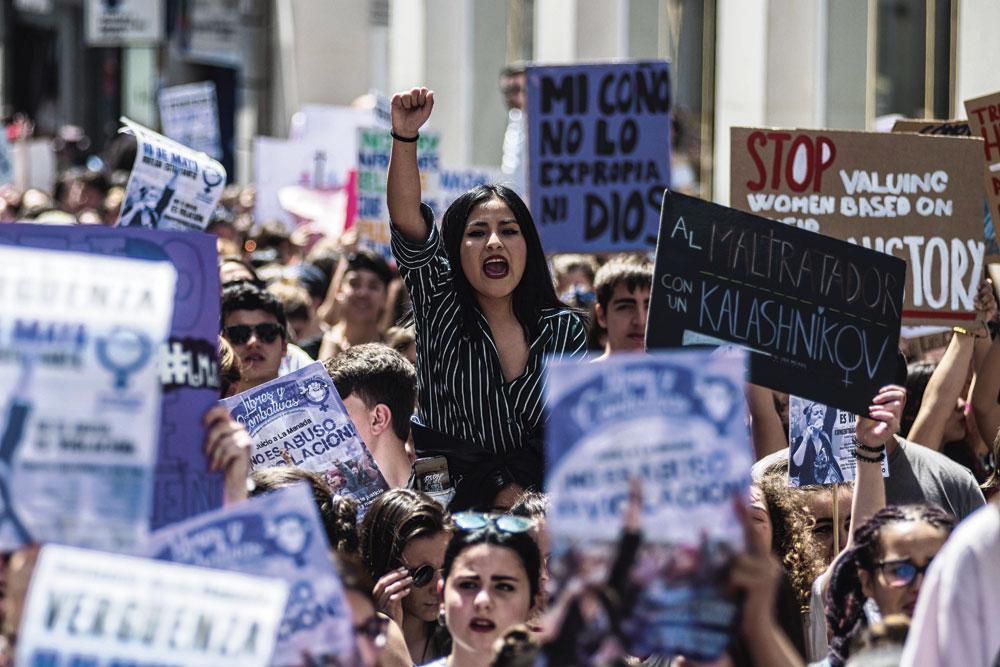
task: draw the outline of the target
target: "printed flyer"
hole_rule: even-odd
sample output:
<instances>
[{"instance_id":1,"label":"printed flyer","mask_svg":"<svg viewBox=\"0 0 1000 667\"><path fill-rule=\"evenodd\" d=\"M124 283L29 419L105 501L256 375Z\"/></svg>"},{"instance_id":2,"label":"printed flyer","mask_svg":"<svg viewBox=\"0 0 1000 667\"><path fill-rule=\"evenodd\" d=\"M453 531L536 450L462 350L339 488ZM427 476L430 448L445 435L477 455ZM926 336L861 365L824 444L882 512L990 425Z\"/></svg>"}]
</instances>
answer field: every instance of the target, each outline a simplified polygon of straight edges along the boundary
<instances>
[{"instance_id":1,"label":"printed flyer","mask_svg":"<svg viewBox=\"0 0 1000 667\"><path fill-rule=\"evenodd\" d=\"M294 372L222 401L235 419L245 425L254 443L251 465L252 470L285 465L294 465L320 474L334 492L354 496L360 504L359 514L363 514L372 501L388 488L372 456L363 443L322 363L315 362Z\"/></svg>"},{"instance_id":2,"label":"printed flyer","mask_svg":"<svg viewBox=\"0 0 1000 667\"><path fill-rule=\"evenodd\" d=\"M592 665L596 655L617 643L633 655L682 654L692 660L715 660L730 641L739 606L726 587L728 561L743 549L743 533L732 499L746 496L753 458L747 432L743 387L746 380L746 357L743 351L684 350L649 354L615 354L603 363L551 360L548 365L546 390L550 414L546 446L546 489L552 505L547 519L553 547L550 569L555 586L554 605L564 605L585 626L565 622L557 643L567 664ZM640 531L624 529L627 506L637 502L629 485L638 483L641 498ZM588 625L586 618L603 618L604 628ZM615 591L618 604L608 604L607 591Z\"/></svg>"},{"instance_id":3,"label":"printed flyer","mask_svg":"<svg viewBox=\"0 0 1000 667\"><path fill-rule=\"evenodd\" d=\"M0 550L9 551L31 541L52 542L112 550L130 549L146 536L149 529L162 397L157 351L167 338L172 314L176 272L170 263L0 245L0 470Z\"/></svg>"},{"instance_id":4,"label":"printed flyer","mask_svg":"<svg viewBox=\"0 0 1000 667\"><path fill-rule=\"evenodd\" d=\"M215 82L205 81L164 88L159 93L159 104L161 124L164 135L173 140L196 151L205 153L215 159L222 159L222 150Z\"/></svg>"},{"instance_id":5,"label":"printed flyer","mask_svg":"<svg viewBox=\"0 0 1000 667\"><path fill-rule=\"evenodd\" d=\"M205 230L226 185L226 172L222 165L208 156L176 142L123 117L124 131L134 134L138 143L136 158L128 183L117 226L185 230Z\"/></svg>"},{"instance_id":6,"label":"printed flyer","mask_svg":"<svg viewBox=\"0 0 1000 667\"><path fill-rule=\"evenodd\" d=\"M288 594L288 585L283 580L201 568L50 544L42 549L33 574L18 638L16 663L17 667L118 667L127 665L137 667L262 667L269 666L281 617Z\"/></svg>"},{"instance_id":7,"label":"printed flyer","mask_svg":"<svg viewBox=\"0 0 1000 667\"><path fill-rule=\"evenodd\" d=\"M303 652L307 651L315 658L342 660L331 664L347 666L356 664L345 660L354 654L354 639L350 611L330 557L330 547L309 486L302 483L293 487L280 490L172 525L152 535L145 554L151 558L200 567L216 568L282 579L289 584L290 596L279 628L273 665L301 665Z\"/></svg>"},{"instance_id":8,"label":"printed flyer","mask_svg":"<svg viewBox=\"0 0 1000 667\"><path fill-rule=\"evenodd\" d=\"M826 406L821 403L790 394L789 399L789 486L822 485L854 481L856 474L856 463L854 455L857 444L855 435L857 416L848 411ZM883 476L888 477L888 460L883 458L882 465Z\"/></svg>"}]
</instances>

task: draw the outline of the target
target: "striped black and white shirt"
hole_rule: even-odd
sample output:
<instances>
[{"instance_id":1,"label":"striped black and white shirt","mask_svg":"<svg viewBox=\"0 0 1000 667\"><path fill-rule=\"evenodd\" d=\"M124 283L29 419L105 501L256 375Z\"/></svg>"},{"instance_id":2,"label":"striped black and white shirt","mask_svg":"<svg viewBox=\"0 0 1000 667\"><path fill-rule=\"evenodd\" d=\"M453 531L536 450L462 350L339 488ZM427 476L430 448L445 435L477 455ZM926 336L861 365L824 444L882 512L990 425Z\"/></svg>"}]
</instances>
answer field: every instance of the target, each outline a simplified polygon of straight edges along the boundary
<instances>
[{"instance_id":1,"label":"striped black and white shirt","mask_svg":"<svg viewBox=\"0 0 1000 667\"><path fill-rule=\"evenodd\" d=\"M485 317L479 312L480 337L469 337L463 329L458 298L452 281L450 264L429 208L422 204L422 213L431 232L423 243L410 243L393 225L391 239L392 251L410 294L416 328L418 401L417 418L427 427L494 452L505 452L525 446L531 434L538 433L544 417L543 392L543 363L545 355L582 357L586 350L586 332L582 317L568 308L543 310L541 331L529 344L529 355L524 373L510 382L505 381L494 341Z\"/></svg>"}]
</instances>

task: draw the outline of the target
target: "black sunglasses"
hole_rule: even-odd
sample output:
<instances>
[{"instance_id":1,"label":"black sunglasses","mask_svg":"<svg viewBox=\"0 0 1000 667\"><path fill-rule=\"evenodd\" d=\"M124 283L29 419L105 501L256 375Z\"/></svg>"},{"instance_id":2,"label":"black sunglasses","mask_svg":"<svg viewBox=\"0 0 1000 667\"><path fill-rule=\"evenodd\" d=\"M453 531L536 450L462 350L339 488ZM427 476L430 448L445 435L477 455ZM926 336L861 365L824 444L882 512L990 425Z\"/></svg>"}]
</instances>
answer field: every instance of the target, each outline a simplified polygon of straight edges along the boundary
<instances>
[{"instance_id":1,"label":"black sunglasses","mask_svg":"<svg viewBox=\"0 0 1000 667\"><path fill-rule=\"evenodd\" d=\"M925 574L932 560L928 559L927 563L921 566L916 565L911 559L900 559L902 560L879 561L878 566L882 571L889 587L900 588L910 586L915 580L918 574Z\"/></svg>"},{"instance_id":2,"label":"black sunglasses","mask_svg":"<svg viewBox=\"0 0 1000 667\"><path fill-rule=\"evenodd\" d=\"M430 583L433 579L438 570L430 565L425 564L413 570L408 568L409 573L412 578L412 585L416 588L422 588Z\"/></svg>"},{"instance_id":3,"label":"black sunglasses","mask_svg":"<svg viewBox=\"0 0 1000 667\"><path fill-rule=\"evenodd\" d=\"M269 344L274 342L280 336L284 334L284 328L279 324L266 322L254 325L233 325L225 328L223 332L228 341L235 345L241 345L245 344L249 341L251 334L255 334L258 339L264 343Z\"/></svg>"},{"instance_id":4,"label":"black sunglasses","mask_svg":"<svg viewBox=\"0 0 1000 667\"><path fill-rule=\"evenodd\" d=\"M386 643L386 632L388 627L389 619L381 617L377 615L373 615L362 623L353 627L354 633L357 635L366 637L374 643L376 647L381 648Z\"/></svg>"}]
</instances>

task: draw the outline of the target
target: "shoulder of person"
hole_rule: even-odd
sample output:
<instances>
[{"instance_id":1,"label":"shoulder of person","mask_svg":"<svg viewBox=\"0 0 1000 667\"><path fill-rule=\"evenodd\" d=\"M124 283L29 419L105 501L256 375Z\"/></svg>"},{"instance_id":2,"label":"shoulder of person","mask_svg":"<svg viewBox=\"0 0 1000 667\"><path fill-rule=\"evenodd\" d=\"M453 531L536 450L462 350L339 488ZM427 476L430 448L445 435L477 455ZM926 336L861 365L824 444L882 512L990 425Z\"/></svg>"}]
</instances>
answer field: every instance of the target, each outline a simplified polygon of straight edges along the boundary
<instances>
[{"instance_id":1,"label":"shoulder of person","mask_svg":"<svg viewBox=\"0 0 1000 667\"><path fill-rule=\"evenodd\" d=\"M964 481L969 478L975 486L975 478L971 471L966 467L954 461L945 455L922 445L897 436L899 445L902 449L902 455L911 462L927 468L932 468L946 476L954 478L958 481Z\"/></svg>"},{"instance_id":2,"label":"shoulder of person","mask_svg":"<svg viewBox=\"0 0 1000 667\"><path fill-rule=\"evenodd\" d=\"M569 307L560 307L558 308L543 308L541 311L541 319L554 322L559 321L565 321L571 323L578 322L583 327L585 323L583 313Z\"/></svg>"}]
</instances>

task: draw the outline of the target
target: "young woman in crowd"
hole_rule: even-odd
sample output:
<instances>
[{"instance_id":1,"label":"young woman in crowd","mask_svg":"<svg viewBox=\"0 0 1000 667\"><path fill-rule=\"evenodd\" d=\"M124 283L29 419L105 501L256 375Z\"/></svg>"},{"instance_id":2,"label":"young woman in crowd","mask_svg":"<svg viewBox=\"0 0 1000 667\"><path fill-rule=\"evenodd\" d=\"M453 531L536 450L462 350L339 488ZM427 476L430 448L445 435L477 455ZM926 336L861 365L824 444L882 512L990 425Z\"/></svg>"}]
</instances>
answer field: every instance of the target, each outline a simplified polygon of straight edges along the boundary
<instances>
[{"instance_id":1,"label":"young woman in crowd","mask_svg":"<svg viewBox=\"0 0 1000 667\"><path fill-rule=\"evenodd\" d=\"M423 87L393 96L391 107L393 143L387 185L393 252L410 294L416 327L419 402L413 440L419 453L439 453L448 457L452 479L462 478L453 508L491 503L494 498L463 500L462 485L472 486L500 466L511 472L521 488L540 488L542 468L540 429L543 421L542 364L544 356L583 356L587 335L582 317L559 302L532 217L520 196L505 186L479 186L459 197L445 212L439 233L430 208L421 204L421 184L416 151L418 132L430 116L434 94Z\"/></svg>"},{"instance_id":2,"label":"young woman in crowd","mask_svg":"<svg viewBox=\"0 0 1000 667\"><path fill-rule=\"evenodd\" d=\"M378 609L387 615L401 628L413 663L422 664L445 654L448 646L447 634L438 625L440 598L438 583L451 529L450 521L440 505L420 492L401 488L388 491L378 498L367 511L361 527L361 557L367 571L375 583L373 593Z\"/></svg>"},{"instance_id":3,"label":"young woman in crowd","mask_svg":"<svg viewBox=\"0 0 1000 667\"><path fill-rule=\"evenodd\" d=\"M835 667L845 664L850 654L851 643L871 623L891 614L912 616L926 569L955 526L955 518L937 507L926 505L886 506L858 528L851 547L834 566L827 594L826 614L828 626L832 632L828 662Z\"/></svg>"},{"instance_id":4,"label":"young woman in crowd","mask_svg":"<svg viewBox=\"0 0 1000 667\"><path fill-rule=\"evenodd\" d=\"M487 667L493 663L493 643L512 626L525 623L531 615L539 592L540 554L536 543L530 535L532 524L530 520L515 516L460 513L455 518L457 529L446 548L441 583L443 617L452 638L452 647L449 655L431 663L435 667Z\"/></svg>"}]
</instances>

